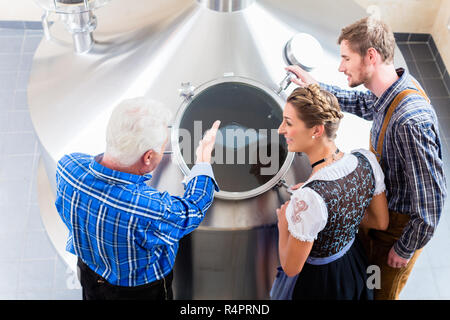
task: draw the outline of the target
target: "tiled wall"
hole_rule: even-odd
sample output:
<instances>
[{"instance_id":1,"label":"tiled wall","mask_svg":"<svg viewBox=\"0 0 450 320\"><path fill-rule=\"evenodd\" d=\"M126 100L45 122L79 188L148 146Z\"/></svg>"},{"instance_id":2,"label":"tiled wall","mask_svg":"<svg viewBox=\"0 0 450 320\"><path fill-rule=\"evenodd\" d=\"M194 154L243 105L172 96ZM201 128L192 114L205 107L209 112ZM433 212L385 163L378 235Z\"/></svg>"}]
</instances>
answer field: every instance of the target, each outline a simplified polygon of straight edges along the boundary
<instances>
[{"instance_id":1,"label":"tiled wall","mask_svg":"<svg viewBox=\"0 0 450 320\"><path fill-rule=\"evenodd\" d=\"M428 34L395 33L397 44L404 48L407 44L410 48L410 50L406 50L402 53L406 59L418 61L423 61L428 60L430 65L432 60L436 61L437 70L428 70L422 67L423 71L422 77L436 77L443 76L447 89L450 89L450 76L445 64L432 36Z\"/></svg>"},{"instance_id":2,"label":"tiled wall","mask_svg":"<svg viewBox=\"0 0 450 320\"><path fill-rule=\"evenodd\" d=\"M420 34L396 33L395 35L398 46L401 51L410 71L421 83L425 88L432 101L433 105L441 119L447 119L450 115L450 102L449 98L450 92L450 77L445 65L432 37L428 34ZM442 133L445 138L450 138L450 131L444 123L441 127Z\"/></svg>"}]
</instances>

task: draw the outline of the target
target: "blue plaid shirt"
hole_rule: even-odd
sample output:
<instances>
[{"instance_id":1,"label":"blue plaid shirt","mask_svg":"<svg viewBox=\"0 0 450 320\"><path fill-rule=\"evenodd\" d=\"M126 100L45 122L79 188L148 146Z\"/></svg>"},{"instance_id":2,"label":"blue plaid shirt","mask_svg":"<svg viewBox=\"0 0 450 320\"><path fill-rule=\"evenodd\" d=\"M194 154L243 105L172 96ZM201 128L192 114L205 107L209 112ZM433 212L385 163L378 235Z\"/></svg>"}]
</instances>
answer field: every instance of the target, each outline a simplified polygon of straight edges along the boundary
<instances>
[{"instance_id":1,"label":"blue plaid shirt","mask_svg":"<svg viewBox=\"0 0 450 320\"><path fill-rule=\"evenodd\" d=\"M58 163L56 175L57 189L56 207L69 232L66 250L78 256L95 272L103 277L111 284L123 286L136 286L146 284L162 278L172 270L177 252L179 240L199 226L212 202L214 190L219 191L209 163L201 163L193 167L187 181L184 197L171 196L166 192L161 193L146 184L152 175L136 175L113 170L100 165L93 156L75 153L63 157Z\"/></svg>"},{"instance_id":2,"label":"blue plaid shirt","mask_svg":"<svg viewBox=\"0 0 450 320\"><path fill-rule=\"evenodd\" d=\"M384 140L381 162L381 166L385 174L386 193L390 210L410 215L411 219L405 228L401 237L395 244L394 248L397 254L406 259L410 259L415 250L422 248L431 238L438 224L446 195L446 181L443 167L441 141L439 134L438 121L434 109L422 96L413 94L407 97L400 102L393 114L387 128ZM389 106L397 94L406 89L416 89L412 81L418 82L405 69L398 68L397 72L399 79L393 84L378 98L369 91L343 90L338 87L322 84L322 88L332 93L337 97L343 111L351 113L368 120L373 121L371 132L371 139L375 150L385 115Z\"/></svg>"}]
</instances>

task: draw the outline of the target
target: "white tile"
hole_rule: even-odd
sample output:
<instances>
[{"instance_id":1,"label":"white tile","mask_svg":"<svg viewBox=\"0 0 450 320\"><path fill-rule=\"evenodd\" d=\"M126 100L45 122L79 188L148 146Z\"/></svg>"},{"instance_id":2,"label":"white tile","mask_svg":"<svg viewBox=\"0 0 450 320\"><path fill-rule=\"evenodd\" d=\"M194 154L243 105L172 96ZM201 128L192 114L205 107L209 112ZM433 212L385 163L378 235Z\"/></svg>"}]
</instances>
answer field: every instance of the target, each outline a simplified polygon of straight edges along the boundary
<instances>
[{"instance_id":1,"label":"white tile","mask_svg":"<svg viewBox=\"0 0 450 320\"><path fill-rule=\"evenodd\" d=\"M450 267L450 250L447 249L450 247L450 234L449 229L445 220L441 220L439 225L433 237L426 246L431 267Z\"/></svg>"},{"instance_id":2,"label":"white tile","mask_svg":"<svg viewBox=\"0 0 450 320\"><path fill-rule=\"evenodd\" d=\"M414 269L419 268L431 268L430 260L428 254L428 249L426 246L422 251L422 252L417 259L415 265L414 264Z\"/></svg>"},{"instance_id":3,"label":"white tile","mask_svg":"<svg viewBox=\"0 0 450 320\"><path fill-rule=\"evenodd\" d=\"M27 91L23 90L17 90L14 97L13 104L14 108L17 110L28 110L28 102Z\"/></svg>"},{"instance_id":4,"label":"white tile","mask_svg":"<svg viewBox=\"0 0 450 320\"><path fill-rule=\"evenodd\" d=\"M22 36L24 35L26 31L22 29L17 28L16 30L15 27L4 27L0 26L0 34L2 37L5 36ZM1 25L1 21L0 23Z\"/></svg>"},{"instance_id":5,"label":"white tile","mask_svg":"<svg viewBox=\"0 0 450 320\"><path fill-rule=\"evenodd\" d=\"M432 270L434 277L436 280L438 290L440 298L443 299L450 299L450 267L445 267L447 268L433 268Z\"/></svg>"},{"instance_id":6,"label":"white tile","mask_svg":"<svg viewBox=\"0 0 450 320\"><path fill-rule=\"evenodd\" d=\"M36 179L33 179L31 183L31 188L29 196L29 203L32 204L38 204L38 197L37 184ZM36 161L35 164L35 168L37 164L37 162Z\"/></svg>"},{"instance_id":7,"label":"white tile","mask_svg":"<svg viewBox=\"0 0 450 320\"><path fill-rule=\"evenodd\" d=\"M29 80L30 76L30 74L31 73L22 71L17 74L16 86L16 90L27 90Z\"/></svg>"},{"instance_id":8,"label":"white tile","mask_svg":"<svg viewBox=\"0 0 450 320\"><path fill-rule=\"evenodd\" d=\"M413 268L410 276L406 284L399 297L402 300L418 300L437 299L439 298L439 294L435 280L432 273L431 268Z\"/></svg>"},{"instance_id":9,"label":"white tile","mask_svg":"<svg viewBox=\"0 0 450 320\"><path fill-rule=\"evenodd\" d=\"M446 221L447 223L448 231L450 234L450 201L448 197L444 203L444 205L443 210L441 216L441 221ZM450 179L450 172L448 172L447 177L447 179Z\"/></svg>"},{"instance_id":10,"label":"white tile","mask_svg":"<svg viewBox=\"0 0 450 320\"><path fill-rule=\"evenodd\" d=\"M26 228L27 231L45 231L45 229L44 225L42 221L39 205L30 201L29 209L28 214Z\"/></svg>"},{"instance_id":11,"label":"white tile","mask_svg":"<svg viewBox=\"0 0 450 320\"><path fill-rule=\"evenodd\" d=\"M0 37L0 53L5 53L16 54L21 52L22 50L22 45L24 41L24 39L23 35L19 35L21 36L16 36Z\"/></svg>"},{"instance_id":12,"label":"white tile","mask_svg":"<svg viewBox=\"0 0 450 320\"><path fill-rule=\"evenodd\" d=\"M18 291L17 295L17 299L20 300L52 300L53 298L53 293L51 289L32 289L34 290Z\"/></svg>"},{"instance_id":13,"label":"white tile","mask_svg":"<svg viewBox=\"0 0 450 320\"><path fill-rule=\"evenodd\" d=\"M14 97L15 95L13 91L6 91L0 90L0 110L5 111L7 111L13 109L14 103Z\"/></svg>"},{"instance_id":14,"label":"white tile","mask_svg":"<svg viewBox=\"0 0 450 320\"><path fill-rule=\"evenodd\" d=\"M9 120L8 127L8 132L30 132L34 133L35 132L33 124L28 110L13 110L15 111L10 111L8 115L8 122Z\"/></svg>"},{"instance_id":15,"label":"white tile","mask_svg":"<svg viewBox=\"0 0 450 320\"><path fill-rule=\"evenodd\" d=\"M0 300L15 300L17 299L17 295L16 291L9 291L7 292L0 292Z\"/></svg>"},{"instance_id":16,"label":"white tile","mask_svg":"<svg viewBox=\"0 0 450 320\"><path fill-rule=\"evenodd\" d=\"M23 33L27 36L32 35L38 36L37 35L43 36L43 30L41 29L28 29Z\"/></svg>"},{"instance_id":17,"label":"white tile","mask_svg":"<svg viewBox=\"0 0 450 320\"><path fill-rule=\"evenodd\" d=\"M0 53L0 71L14 71L18 69L21 63L22 58L20 54L8 54ZM15 80L13 83L15 84Z\"/></svg>"},{"instance_id":18,"label":"white tile","mask_svg":"<svg viewBox=\"0 0 450 320\"><path fill-rule=\"evenodd\" d=\"M23 251L25 242L25 232L12 232L10 233L4 233L0 234L0 261L20 261Z\"/></svg>"},{"instance_id":19,"label":"white tile","mask_svg":"<svg viewBox=\"0 0 450 320\"><path fill-rule=\"evenodd\" d=\"M35 133L29 132L31 133L4 133L0 135L0 153L7 155L14 155L33 154L35 151L35 147L37 143L37 139Z\"/></svg>"},{"instance_id":20,"label":"white tile","mask_svg":"<svg viewBox=\"0 0 450 320\"><path fill-rule=\"evenodd\" d=\"M33 174L33 169L34 157L31 153L30 155L20 155L0 156L0 181L11 180L25 180L30 178Z\"/></svg>"},{"instance_id":21,"label":"white tile","mask_svg":"<svg viewBox=\"0 0 450 320\"><path fill-rule=\"evenodd\" d=\"M15 70L11 70L3 71L1 68L1 63L3 62L0 62L0 91L8 92L13 93L16 88L17 76L17 71ZM2 56L0 52L0 61L2 58Z\"/></svg>"},{"instance_id":22,"label":"white tile","mask_svg":"<svg viewBox=\"0 0 450 320\"><path fill-rule=\"evenodd\" d=\"M80 289L71 289L73 290L66 289L68 290L64 290L60 291L60 290L54 292L53 297L53 299L58 300L82 300L82 290Z\"/></svg>"},{"instance_id":23,"label":"white tile","mask_svg":"<svg viewBox=\"0 0 450 320\"><path fill-rule=\"evenodd\" d=\"M30 190L31 182L29 179L25 180L21 179L23 180L3 181L0 182L0 205L4 205L21 203L25 203L27 204L30 197Z\"/></svg>"},{"instance_id":24,"label":"white tile","mask_svg":"<svg viewBox=\"0 0 450 320\"><path fill-rule=\"evenodd\" d=\"M45 230L41 231L37 231L27 232L26 236L25 241L24 253L22 257L23 260L44 259L56 259L56 251L47 234Z\"/></svg>"},{"instance_id":25,"label":"white tile","mask_svg":"<svg viewBox=\"0 0 450 320\"><path fill-rule=\"evenodd\" d=\"M28 205L25 203L17 203L15 204L0 205L0 234L4 234L16 232L17 233L23 232L26 225L28 221Z\"/></svg>"},{"instance_id":26,"label":"white tile","mask_svg":"<svg viewBox=\"0 0 450 320\"><path fill-rule=\"evenodd\" d=\"M0 107L0 132L7 132L8 130L9 124L8 120L9 114L9 112L3 111Z\"/></svg>"},{"instance_id":27,"label":"white tile","mask_svg":"<svg viewBox=\"0 0 450 320\"><path fill-rule=\"evenodd\" d=\"M54 285L54 290L59 291L77 291L81 290L81 285L78 279L78 275L64 262L58 256L55 270ZM79 297L81 298L81 294Z\"/></svg>"},{"instance_id":28,"label":"white tile","mask_svg":"<svg viewBox=\"0 0 450 320\"><path fill-rule=\"evenodd\" d=\"M0 262L0 293L16 292L18 285L18 280L19 274L18 269L19 262L8 261L4 262Z\"/></svg>"},{"instance_id":29,"label":"white tile","mask_svg":"<svg viewBox=\"0 0 450 320\"><path fill-rule=\"evenodd\" d=\"M19 67L19 71L21 71L25 72L31 70L32 64L33 64L34 52L32 53L23 53L20 57Z\"/></svg>"},{"instance_id":30,"label":"white tile","mask_svg":"<svg viewBox=\"0 0 450 320\"><path fill-rule=\"evenodd\" d=\"M22 261L20 265L19 274L19 282L18 291L22 293L30 292L31 293L35 291L42 290L51 290L53 287L53 279L55 268L55 259L48 259L45 260Z\"/></svg>"},{"instance_id":31,"label":"white tile","mask_svg":"<svg viewBox=\"0 0 450 320\"><path fill-rule=\"evenodd\" d=\"M42 35L39 35L27 34L24 39L23 52L30 53L34 53L39 45L42 39L43 39Z\"/></svg>"}]
</instances>

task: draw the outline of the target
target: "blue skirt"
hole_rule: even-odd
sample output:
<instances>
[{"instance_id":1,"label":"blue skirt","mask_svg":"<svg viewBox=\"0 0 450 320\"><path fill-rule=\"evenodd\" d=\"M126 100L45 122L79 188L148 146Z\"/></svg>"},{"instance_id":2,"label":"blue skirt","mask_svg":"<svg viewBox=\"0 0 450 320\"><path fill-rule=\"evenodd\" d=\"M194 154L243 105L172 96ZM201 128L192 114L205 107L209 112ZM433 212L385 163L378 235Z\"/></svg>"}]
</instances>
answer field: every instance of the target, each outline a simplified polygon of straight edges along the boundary
<instances>
[{"instance_id":1,"label":"blue skirt","mask_svg":"<svg viewBox=\"0 0 450 320\"><path fill-rule=\"evenodd\" d=\"M367 285L367 280L368 276L367 272L368 262L363 246L357 237L349 250L340 258L330 263L323 265L314 265L306 263L299 275L292 296L292 300L373 300L373 289L369 289Z\"/></svg>"}]
</instances>

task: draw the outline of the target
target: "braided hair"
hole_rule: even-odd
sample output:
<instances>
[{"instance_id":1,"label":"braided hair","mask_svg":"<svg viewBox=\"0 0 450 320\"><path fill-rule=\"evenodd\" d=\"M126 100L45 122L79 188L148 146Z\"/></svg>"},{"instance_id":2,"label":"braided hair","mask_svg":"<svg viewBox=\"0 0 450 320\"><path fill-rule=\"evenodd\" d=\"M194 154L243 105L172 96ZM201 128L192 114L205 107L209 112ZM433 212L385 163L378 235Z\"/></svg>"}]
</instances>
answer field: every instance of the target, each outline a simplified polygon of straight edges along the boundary
<instances>
[{"instance_id":1,"label":"braided hair","mask_svg":"<svg viewBox=\"0 0 450 320\"><path fill-rule=\"evenodd\" d=\"M327 91L321 90L319 84L312 84L306 87L295 89L290 95L287 100L295 109L299 118L304 122L309 129L316 125L324 125L325 131L327 137L334 140L336 137L336 132L339 126L340 121L343 117L339 104L335 96Z\"/></svg>"}]
</instances>

